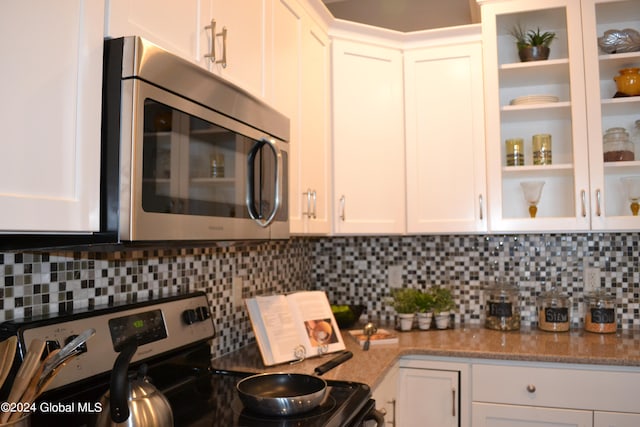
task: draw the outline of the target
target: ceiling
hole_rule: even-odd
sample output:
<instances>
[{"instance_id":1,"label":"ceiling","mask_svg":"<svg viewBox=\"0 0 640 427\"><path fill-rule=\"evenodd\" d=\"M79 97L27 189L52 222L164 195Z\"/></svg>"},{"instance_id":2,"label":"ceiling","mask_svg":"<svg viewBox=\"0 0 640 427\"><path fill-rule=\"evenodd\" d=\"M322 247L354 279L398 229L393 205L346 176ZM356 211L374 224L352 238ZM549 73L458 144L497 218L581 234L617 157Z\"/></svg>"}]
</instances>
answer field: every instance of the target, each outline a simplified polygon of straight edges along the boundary
<instances>
[{"instance_id":1,"label":"ceiling","mask_svg":"<svg viewBox=\"0 0 640 427\"><path fill-rule=\"evenodd\" d=\"M479 7L474 0L322 0L335 18L376 26L403 32L407 32L479 23Z\"/></svg>"}]
</instances>

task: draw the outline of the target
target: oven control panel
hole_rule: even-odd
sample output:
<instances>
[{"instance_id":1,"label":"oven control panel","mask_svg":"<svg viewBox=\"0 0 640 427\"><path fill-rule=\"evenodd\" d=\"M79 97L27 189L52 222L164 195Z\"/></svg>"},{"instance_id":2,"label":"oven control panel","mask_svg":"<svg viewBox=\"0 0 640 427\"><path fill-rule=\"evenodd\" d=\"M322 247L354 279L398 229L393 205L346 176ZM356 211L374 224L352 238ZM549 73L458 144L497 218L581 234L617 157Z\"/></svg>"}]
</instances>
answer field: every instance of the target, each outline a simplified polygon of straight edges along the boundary
<instances>
[{"instance_id":1,"label":"oven control panel","mask_svg":"<svg viewBox=\"0 0 640 427\"><path fill-rule=\"evenodd\" d=\"M111 319L108 322L113 346L116 351L120 351L125 343L132 339L136 340L138 346L167 338L167 332L162 311L157 309L132 314Z\"/></svg>"},{"instance_id":2,"label":"oven control panel","mask_svg":"<svg viewBox=\"0 0 640 427\"><path fill-rule=\"evenodd\" d=\"M138 349L132 358L132 362L139 361L213 338L215 333L213 321L210 315L208 301L204 292L184 295L102 309L91 310L81 313L38 321L14 322L21 349L26 349L33 338L39 338L47 341L50 349L64 346L66 342L91 327L97 331L86 343L86 351L71 360L54 379L49 389L55 388L111 371L124 341L135 338L138 343Z\"/></svg>"}]
</instances>

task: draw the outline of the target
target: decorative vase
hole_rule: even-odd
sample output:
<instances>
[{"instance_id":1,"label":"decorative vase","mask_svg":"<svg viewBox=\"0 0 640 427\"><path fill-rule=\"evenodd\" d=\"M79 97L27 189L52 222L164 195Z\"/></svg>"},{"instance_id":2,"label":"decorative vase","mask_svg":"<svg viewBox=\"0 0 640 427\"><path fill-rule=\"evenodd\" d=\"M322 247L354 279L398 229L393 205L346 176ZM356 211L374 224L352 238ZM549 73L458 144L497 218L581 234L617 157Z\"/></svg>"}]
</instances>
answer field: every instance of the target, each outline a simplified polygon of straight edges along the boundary
<instances>
[{"instance_id":1,"label":"decorative vase","mask_svg":"<svg viewBox=\"0 0 640 427\"><path fill-rule=\"evenodd\" d=\"M625 95L630 96L635 96L640 95L640 68L634 67L629 68L625 68L618 71L620 75L614 77L618 92Z\"/></svg>"},{"instance_id":2,"label":"decorative vase","mask_svg":"<svg viewBox=\"0 0 640 427\"><path fill-rule=\"evenodd\" d=\"M429 330L431 325L433 316L431 312L421 313L423 312L419 313L418 314L418 326L420 330Z\"/></svg>"},{"instance_id":3,"label":"decorative vase","mask_svg":"<svg viewBox=\"0 0 640 427\"><path fill-rule=\"evenodd\" d=\"M523 46L518 49L519 59L520 57L521 62L526 62L542 60L547 60L550 52L550 48L545 46Z\"/></svg>"},{"instance_id":4,"label":"decorative vase","mask_svg":"<svg viewBox=\"0 0 640 427\"><path fill-rule=\"evenodd\" d=\"M436 325L437 329L445 329L449 327L450 316L450 312L440 312L435 315L435 317Z\"/></svg>"},{"instance_id":5,"label":"decorative vase","mask_svg":"<svg viewBox=\"0 0 640 427\"><path fill-rule=\"evenodd\" d=\"M399 326L401 331L408 331L412 329L415 315L412 313L399 313L398 316L399 322Z\"/></svg>"}]
</instances>

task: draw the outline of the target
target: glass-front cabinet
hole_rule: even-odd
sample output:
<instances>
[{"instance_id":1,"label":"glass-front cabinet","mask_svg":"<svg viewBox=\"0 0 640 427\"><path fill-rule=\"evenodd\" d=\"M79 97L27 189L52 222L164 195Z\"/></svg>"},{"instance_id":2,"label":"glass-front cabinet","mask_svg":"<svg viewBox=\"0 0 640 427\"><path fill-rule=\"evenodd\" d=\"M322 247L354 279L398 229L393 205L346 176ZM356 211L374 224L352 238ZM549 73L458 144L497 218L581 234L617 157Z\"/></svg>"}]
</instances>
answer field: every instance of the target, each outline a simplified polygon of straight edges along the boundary
<instances>
[{"instance_id":1,"label":"glass-front cabinet","mask_svg":"<svg viewBox=\"0 0 640 427\"><path fill-rule=\"evenodd\" d=\"M640 120L640 96L631 96L619 91L615 80L625 72L637 73L640 66L640 0L613 1L605 0L583 0L582 4L585 62L585 70L587 105L587 127L590 138L590 167L592 203L592 229L625 230L640 228L640 217L633 216L631 206L640 195L640 139L640 129L635 129L636 121ZM635 79L638 90L632 93L640 94L640 73Z\"/></svg>"},{"instance_id":2,"label":"glass-front cabinet","mask_svg":"<svg viewBox=\"0 0 640 427\"><path fill-rule=\"evenodd\" d=\"M607 129L621 127L626 129L610 136L619 145L640 115L640 97L616 97L616 84L613 79L620 69L640 66L640 52L605 54L598 45L598 39L609 29L640 28L640 0L612 1L582 0L548 0L542 3L529 0L499 1L481 0L483 33L490 230L502 232L522 231L619 230L640 228L640 220L632 216L626 187L632 187L633 180L621 180L627 176L640 175L640 163L627 157L615 162L604 162L603 136ZM547 58L530 60L529 53L519 51L515 36L520 31L535 36L553 33Z\"/></svg>"}]
</instances>

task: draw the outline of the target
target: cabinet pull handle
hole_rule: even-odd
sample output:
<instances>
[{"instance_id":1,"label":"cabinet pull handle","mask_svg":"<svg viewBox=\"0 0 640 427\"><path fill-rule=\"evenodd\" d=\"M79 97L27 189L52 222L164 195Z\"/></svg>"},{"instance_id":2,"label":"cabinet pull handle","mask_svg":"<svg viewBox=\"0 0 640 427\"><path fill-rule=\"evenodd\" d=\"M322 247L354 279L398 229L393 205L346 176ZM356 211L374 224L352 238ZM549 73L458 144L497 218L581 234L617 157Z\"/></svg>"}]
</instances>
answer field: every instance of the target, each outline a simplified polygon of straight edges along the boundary
<instances>
[{"instance_id":1,"label":"cabinet pull handle","mask_svg":"<svg viewBox=\"0 0 640 427\"><path fill-rule=\"evenodd\" d=\"M347 220L346 219L346 211L345 207L346 203L346 199L344 195L342 195L340 199L340 211L341 211L340 215L340 219L343 221Z\"/></svg>"},{"instance_id":2,"label":"cabinet pull handle","mask_svg":"<svg viewBox=\"0 0 640 427\"><path fill-rule=\"evenodd\" d=\"M454 388L452 388L452 417L456 417L456 389Z\"/></svg>"},{"instance_id":3,"label":"cabinet pull handle","mask_svg":"<svg viewBox=\"0 0 640 427\"><path fill-rule=\"evenodd\" d=\"M211 36L211 48L210 53L204 55L206 59L209 58L212 63L217 64L221 64L224 69L227 65L226 56L226 48L227 30L225 26L220 33L216 33L216 23L215 19L211 19L210 25L205 26L205 30L210 30ZM221 60L216 60L216 50L215 46L216 42L216 37L221 36L223 41L223 51Z\"/></svg>"},{"instance_id":4,"label":"cabinet pull handle","mask_svg":"<svg viewBox=\"0 0 640 427\"><path fill-rule=\"evenodd\" d=\"M311 189L307 189L307 191L302 193L302 194L306 196L307 202L307 208L306 212L303 212L303 215L309 218L310 216L311 218L311 200L312 194Z\"/></svg>"},{"instance_id":5,"label":"cabinet pull handle","mask_svg":"<svg viewBox=\"0 0 640 427\"><path fill-rule=\"evenodd\" d=\"M586 194L585 190L581 190L581 211L582 217L586 217Z\"/></svg>"},{"instance_id":6,"label":"cabinet pull handle","mask_svg":"<svg viewBox=\"0 0 640 427\"><path fill-rule=\"evenodd\" d=\"M227 28L223 27L221 35L222 37L223 43L223 47L222 58L220 61L216 61L216 63L220 63L224 69L225 68L227 67Z\"/></svg>"},{"instance_id":7,"label":"cabinet pull handle","mask_svg":"<svg viewBox=\"0 0 640 427\"><path fill-rule=\"evenodd\" d=\"M215 63L216 61L215 47L216 31L216 23L215 19L211 19L210 25L205 26L205 30L210 30L211 38L211 46L210 53L203 55L206 57L204 58L209 58L211 62Z\"/></svg>"},{"instance_id":8,"label":"cabinet pull handle","mask_svg":"<svg viewBox=\"0 0 640 427\"><path fill-rule=\"evenodd\" d=\"M312 218L315 219L317 218L317 194L316 190L313 190L312 194L313 206L313 214Z\"/></svg>"},{"instance_id":9,"label":"cabinet pull handle","mask_svg":"<svg viewBox=\"0 0 640 427\"><path fill-rule=\"evenodd\" d=\"M391 425L391 426L395 427L396 423L396 401L397 400L393 399L387 402L387 403L391 404L393 412L392 416L390 421L386 421L386 423ZM385 417L386 419L386 415L385 413Z\"/></svg>"},{"instance_id":10,"label":"cabinet pull handle","mask_svg":"<svg viewBox=\"0 0 640 427\"><path fill-rule=\"evenodd\" d=\"M528 384L526 388L526 390L530 393L535 393L536 389L536 386L533 384Z\"/></svg>"},{"instance_id":11,"label":"cabinet pull handle","mask_svg":"<svg viewBox=\"0 0 640 427\"><path fill-rule=\"evenodd\" d=\"M479 218L482 222L483 218L483 197L481 193L479 196Z\"/></svg>"},{"instance_id":12,"label":"cabinet pull handle","mask_svg":"<svg viewBox=\"0 0 640 427\"><path fill-rule=\"evenodd\" d=\"M601 215L601 193L600 189L596 189L596 216L600 217Z\"/></svg>"}]
</instances>

